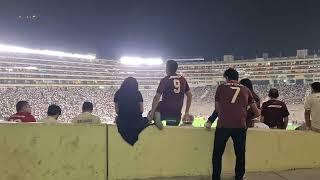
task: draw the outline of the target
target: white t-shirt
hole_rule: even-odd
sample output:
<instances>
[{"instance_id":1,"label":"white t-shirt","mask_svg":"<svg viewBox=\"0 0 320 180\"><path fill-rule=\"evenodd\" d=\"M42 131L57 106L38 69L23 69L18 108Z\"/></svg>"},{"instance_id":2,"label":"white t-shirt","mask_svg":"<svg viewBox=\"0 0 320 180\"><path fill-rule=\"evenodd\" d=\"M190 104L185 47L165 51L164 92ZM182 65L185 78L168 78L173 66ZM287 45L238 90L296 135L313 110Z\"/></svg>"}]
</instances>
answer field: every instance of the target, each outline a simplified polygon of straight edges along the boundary
<instances>
[{"instance_id":1,"label":"white t-shirt","mask_svg":"<svg viewBox=\"0 0 320 180\"><path fill-rule=\"evenodd\" d=\"M305 110L310 110L311 112L311 126L315 128L320 129L320 93L314 93L310 95L306 98L305 105Z\"/></svg>"}]
</instances>

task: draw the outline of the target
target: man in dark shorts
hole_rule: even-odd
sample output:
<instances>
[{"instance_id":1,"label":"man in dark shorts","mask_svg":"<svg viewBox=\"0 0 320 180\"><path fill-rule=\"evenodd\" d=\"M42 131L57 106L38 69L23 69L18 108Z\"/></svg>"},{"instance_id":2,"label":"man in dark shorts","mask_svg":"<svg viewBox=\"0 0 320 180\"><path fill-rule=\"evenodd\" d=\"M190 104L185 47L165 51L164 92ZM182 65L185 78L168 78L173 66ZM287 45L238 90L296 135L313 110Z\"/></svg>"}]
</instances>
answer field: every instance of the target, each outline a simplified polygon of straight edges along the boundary
<instances>
[{"instance_id":1,"label":"man in dark shorts","mask_svg":"<svg viewBox=\"0 0 320 180\"><path fill-rule=\"evenodd\" d=\"M187 97L187 102L185 112L185 117L189 117L189 110L191 105L192 97L189 86L186 80L183 76L177 74L178 64L172 60L168 60L166 66L166 70L167 76L162 79L158 87L156 96L154 97L152 105L152 109L149 114L148 117L149 120L155 120L155 123L160 125L161 120L166 120L166 125L177 126L180 124L181 118L181 112L183 105L185 94ZM161 95L162 97L162 101L160 101Z\"/></svg>"},{"instance_id":2,"label":"man in dark shorts","mask_svg":"<svg viewBox=\"0 0 320 180\"><path fill-rule=\"evenodd\" d=\"M238 72L230 67L229 69L225 71L224 76L227 82L218 86L215 97L215 109L218 114L218 118L217 127L215 133L214 148L212 161L213 165L213 171L212 180L220 180L221 178L222 158L225 148L227 142L230 137L232 138L234 145L236 159L235 174L236 180L242 180L245 173L245 155L246 139L247 125L246 127L247 109L249 105L254 114L254 118L259 116L260 112L255 102L252 94L250 90L246 87L242 85L238 82L239 76ZM210 120L206 125L206 128L211 128Z\"/></svg>"},{"instance_id":3,"label":"man in dark shorts","mask_svg":"<svg viewBox=\"0 0 320 180\"><path fill-rule=\"evenodd\" d=\"M261 113L261 122L266 124L269 128L276 129L286 129L288 124L288 117L290 114L285 103L277 99L279 97L279 93L277 89L272 88L271 90L270 88L269 94L270 100L267 101L262 104Z\"/></svg>"}]
</instances>

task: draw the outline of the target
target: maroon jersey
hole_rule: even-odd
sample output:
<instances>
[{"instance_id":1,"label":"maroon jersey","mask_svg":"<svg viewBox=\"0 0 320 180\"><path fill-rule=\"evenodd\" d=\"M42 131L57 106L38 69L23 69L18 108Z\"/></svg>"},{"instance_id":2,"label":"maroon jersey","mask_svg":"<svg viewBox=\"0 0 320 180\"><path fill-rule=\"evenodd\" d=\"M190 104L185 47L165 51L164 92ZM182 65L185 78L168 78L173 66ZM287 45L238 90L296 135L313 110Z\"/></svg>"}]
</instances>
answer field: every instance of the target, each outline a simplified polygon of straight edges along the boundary
<instances>
[{"instance_id":1,"label":"maroon jersey","mask_svg":"<svg viewBox=\"0 0 320 180\"><path fill-rule=\"evenodd\" d=\"M281 101L277 100L270 100L268 101L263 103L262 105L261 114L264 118L264 123L270 127L270 128L274 128L276 127L279 129L284 129L284 123L283 118L288 117L290 114L285 103Z\"/></svg>"},{"instance_id":2,"label":"maroon jersey","mask_svg":"<svg viewBox=\"0 0 320 180\"><path fill-rule=\"evenodd\" d=\"M250 104L254 103L254 99L252 94L250 90L246 87L240 84L236 81L230 81L226 83L218 86L215 97L216 102L219 107L219 113L218 117L219 117L217 125L218 128L246 128L247 109Z\"/></svg>"},{"instance_id":3,"label":"maroon jersey","mask_svg":"<svg viewBox=\"0 0 320 180\"><path fill-rule=\"evenodd\" d=\"M168 115L179 116L181 117L181 112L184 100L185 93L189 91L190 89L188 84L186 80L183 76L177 75L173 75L175 76L167 76L161 80L157 90L157 93L162 94L162 100L159 104L158 108L157 109L160 113Z\"/></svg>"},{"instance_id":4,"label":"maroon jersey","mask_svg":"<svg viewBox=\"0 0 320 180\"><path fill-rule=\"evenodd\" d=\"M29 113L25 112L19 112L21 113L17 113L8 118L7 122L8 121L15 122L36 122L35 118L34 117L34 116Z\"/></svg>"}]
</instances>

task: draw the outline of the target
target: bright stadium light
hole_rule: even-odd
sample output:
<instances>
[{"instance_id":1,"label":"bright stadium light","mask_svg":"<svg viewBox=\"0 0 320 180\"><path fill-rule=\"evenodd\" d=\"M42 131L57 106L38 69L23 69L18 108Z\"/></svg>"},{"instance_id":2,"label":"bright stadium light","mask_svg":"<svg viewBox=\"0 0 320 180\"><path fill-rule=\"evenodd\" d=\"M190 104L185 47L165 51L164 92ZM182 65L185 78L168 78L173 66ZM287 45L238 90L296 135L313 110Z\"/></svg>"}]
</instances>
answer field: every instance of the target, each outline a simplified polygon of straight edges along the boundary
<instances>
[{"instance_id":1,"label":"bright stadium light","mask_svg":"<svg viewBox=\"0 0 320 180\"><path fill-rule=\"evenodd\" d=\"M136 65L134 66L139 65L161 65L163 62L164 61L160 58L149 58L133 57L125 56L120 58L120 63L126 65Z\"/></svg>"},{"instance_id":2,"label":"bright stadium light","mask_svg":"<svg viewBox=\"0 0 320 180\"><path fill-rule=\"evenodd\" d=\"M73 58L88 59L94 59L97 57L94 55L87 55L79 54L69 53L58 51L46 50L32 49L21 47L6 45L0 44L0 52L16 53L27 54L31 54L46 55L50 56L67 57Z\"/></svg>"}]
</instances>

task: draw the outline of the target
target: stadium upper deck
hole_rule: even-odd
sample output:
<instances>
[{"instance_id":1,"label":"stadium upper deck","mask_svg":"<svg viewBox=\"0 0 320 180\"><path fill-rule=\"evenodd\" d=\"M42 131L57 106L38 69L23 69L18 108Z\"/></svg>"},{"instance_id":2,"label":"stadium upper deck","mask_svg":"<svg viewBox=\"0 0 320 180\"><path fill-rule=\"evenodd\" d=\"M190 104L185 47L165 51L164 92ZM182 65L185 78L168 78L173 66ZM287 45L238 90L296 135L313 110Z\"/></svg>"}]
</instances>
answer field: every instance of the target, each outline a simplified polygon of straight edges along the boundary
<instances>
[{"instance_id":1,"label":"stadium upper deck","mask_svg":"<svg viewBox=\"0 0 320 180\"><path fill-rule=\"evenodd\" d=\"M146 66L129 66L121 64L115 60L94 59L64 58L41 55L37 55L5 53L0 53L0 84L3 86L17 86L22 85L39 86L44 85L67 86L75 86L79 85L83 86L87 85L92 86L116 86L120 85L123 79L129 76L136 77L142 86L149 87L157 85L159 81L165 74L164 65ZM253 60L239 60L231 62L203 61L192 62L188 61L180 61L179 72L187 78L191 86L211 85L222 80L222 72L229 67L234 67L240 72L241 76L250 78L258 83L266 84L293 83L301 84L320 80L320 74L318 71L320 68L320 57L311 57L299 58L295 57L259 59Z\"/></svg>"}]
</instances>

